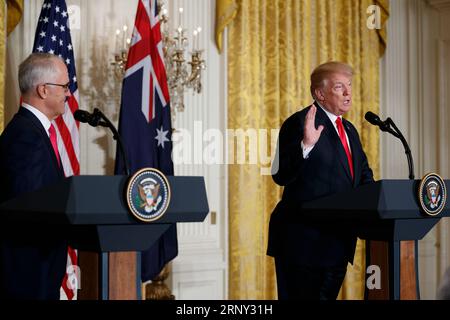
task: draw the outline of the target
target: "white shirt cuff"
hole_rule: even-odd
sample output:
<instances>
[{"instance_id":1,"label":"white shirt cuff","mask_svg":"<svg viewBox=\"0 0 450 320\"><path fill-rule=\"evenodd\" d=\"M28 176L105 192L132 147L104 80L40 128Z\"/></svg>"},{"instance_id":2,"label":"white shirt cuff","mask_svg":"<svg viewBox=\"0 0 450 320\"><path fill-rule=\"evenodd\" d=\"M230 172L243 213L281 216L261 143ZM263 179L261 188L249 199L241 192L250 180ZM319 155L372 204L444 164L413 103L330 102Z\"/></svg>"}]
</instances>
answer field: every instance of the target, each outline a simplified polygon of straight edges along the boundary
<instances>
[{"instance_id":1,"label":"white shirt cuff","mask_svg":"<svg viewBox=\"0 0 450 320\"><path fill-rule=\"evenodd\" d=\"M316 145L309 146L311 147L305 148L305 147L303 143L303 141L301 141L301 146L304 160L308 158L310 153L314 147Z\"/></svg>"}]
</instances>

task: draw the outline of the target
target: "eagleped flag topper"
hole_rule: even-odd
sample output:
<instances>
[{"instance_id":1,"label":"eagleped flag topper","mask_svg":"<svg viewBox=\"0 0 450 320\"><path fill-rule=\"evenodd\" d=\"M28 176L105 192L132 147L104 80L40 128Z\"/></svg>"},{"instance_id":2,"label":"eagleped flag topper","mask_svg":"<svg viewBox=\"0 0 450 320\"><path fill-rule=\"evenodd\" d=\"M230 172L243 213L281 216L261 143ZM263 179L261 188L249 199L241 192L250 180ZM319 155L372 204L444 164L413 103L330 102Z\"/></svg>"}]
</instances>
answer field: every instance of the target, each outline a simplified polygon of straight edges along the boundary
<instances>
[{"instance_id":1,"label":"eagleped flag topper","mask_svg":"<svg viewBox=\"0 0 450 320\"><path fill-rule=\"evenodd\" d=\"M135 173L131 178L128 184L126 194L127 202L130 212L138 219L145 222L151 222L160 219L166 211L170 202L170 186L164 174L158 170L153 168L144 168Z\"/></svg>"},{"instance_id":2,"label":"eagleped flag topper","mask_svg":"<svg viewBox=\"0 0 450 320\"><path fill-rule=\"evenodd\" d=\"M438 175L434 173L430 173L425 175L420 184L418 192L419 199L422 210L427 214L431 216L436 216L444 209L446 202L447 197L447 193L445 183L443 179Z\"/></svg>"}]
</instances>

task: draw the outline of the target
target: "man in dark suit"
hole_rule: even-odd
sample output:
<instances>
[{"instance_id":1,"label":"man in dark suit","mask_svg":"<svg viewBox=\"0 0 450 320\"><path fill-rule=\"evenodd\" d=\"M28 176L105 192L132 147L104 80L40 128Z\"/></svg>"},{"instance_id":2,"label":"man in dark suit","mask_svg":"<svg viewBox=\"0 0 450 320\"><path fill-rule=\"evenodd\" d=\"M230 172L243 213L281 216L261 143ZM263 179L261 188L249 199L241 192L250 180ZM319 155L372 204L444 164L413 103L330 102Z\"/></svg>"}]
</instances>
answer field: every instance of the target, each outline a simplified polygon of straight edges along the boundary
<instances>
[{"instance_id":1,"label":"man in dark suit","mask_svg":"<svg viewBox=\"0 0 450 320\"><path fill-rule=\"evenodd\" d=\"M52 54L34 53L21 63L19 70L19 84L23 103L0 137L0 203L23 194L34 191L57 182L64 178L64 174L57 150L57 140L56 133L51 121L64 113L66 97L70 97L68 72L63 60ZM14 230L3 224L0 239L0 297L10 299L59 299L60 286L65 273L67 254L67 242L62 231L57 227L52 231L43 233L38 226L29 226ZM30 203L30 209L34 204Z\"/></svg>"},{"instance_id":2,"label":"man in dark suit","mask_svg":"<svg viewBox=\"0 0 450 320\"><path fill-rule=\"evenodd\" d=\"M373 174L370 168L355 127L341 116L349 111L352 105L351 86L353 70L349 65L338 62L329 62L316 67L311 76L311 92L314 99L314 104L292 115L284 122L280 131L276 158L272 167L273 180L284 188L282 199L276 207L270 219L268 253L275 258L278 291L279 299L336 299L343 281L348 263L353 261L356 243L356 236L336 226L302 216L301 205L305 202L348 190L373 181Z\"/></svg>"}]
</instances>

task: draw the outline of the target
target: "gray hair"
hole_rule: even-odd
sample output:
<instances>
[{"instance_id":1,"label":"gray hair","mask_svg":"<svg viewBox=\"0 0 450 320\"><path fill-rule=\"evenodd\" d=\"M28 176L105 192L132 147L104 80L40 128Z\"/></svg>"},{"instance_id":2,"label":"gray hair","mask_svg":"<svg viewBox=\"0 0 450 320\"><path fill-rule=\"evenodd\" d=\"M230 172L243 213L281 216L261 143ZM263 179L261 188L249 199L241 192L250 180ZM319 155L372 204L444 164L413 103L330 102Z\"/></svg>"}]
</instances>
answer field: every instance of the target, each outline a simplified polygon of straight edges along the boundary
<instances>
[{"instance_id":1,"label":"gray hair","mask_svg":"<svg viewBox=\"0 0 450 320\"><path fill-rule=\"evenodd\" d=\"M32 53L20 64L18 77L19 79L19 85L21 93L24 94L38 85L43 83L48 82L54 81L56 75L58 71L55 65L55 61L59 59L63 61L60 57L47 53Z\"/></svg>"}]
</instances>

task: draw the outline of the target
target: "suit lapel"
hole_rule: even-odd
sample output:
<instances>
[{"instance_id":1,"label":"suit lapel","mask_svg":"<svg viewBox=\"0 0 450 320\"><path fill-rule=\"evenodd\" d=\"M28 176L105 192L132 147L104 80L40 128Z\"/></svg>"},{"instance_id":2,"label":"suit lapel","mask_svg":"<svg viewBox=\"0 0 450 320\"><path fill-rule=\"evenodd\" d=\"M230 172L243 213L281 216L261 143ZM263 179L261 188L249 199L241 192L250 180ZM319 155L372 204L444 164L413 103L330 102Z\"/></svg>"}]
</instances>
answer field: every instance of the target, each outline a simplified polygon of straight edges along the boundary
<instances>
[{"instance_id":1,"label":"suit lapel","mask_svg":"<svg viewBox=\"0 0 450 320\"><path fill-rule=\"evenodd\" d=\"M31 112L25 108L24 107L20 107L18 113L32 122L34 127L40 132L44 142L46 146L54 164L58 170L59 173L61 173L61 165L59 164L52 146L48 135L45 129L42 124L36 116Z\"/></svg>"},{"instance_id":2,"label":"suit lapel","mask_svg":"<svg viewBox=\"0 0 450 320\"><path fill-rule=\"evenodd\" d=\"M331 144L335 150L335 154L337 154L340 162L349 179L353 180L351 176L350 169L345 151L338 134L335 129L334 125L326 114L319 105L315 102L317 108L316 119L316 127L321 124L324 125L324 129L323 133L325 133L329 140L330 140Z\"/></svg>"}]
</instances>

